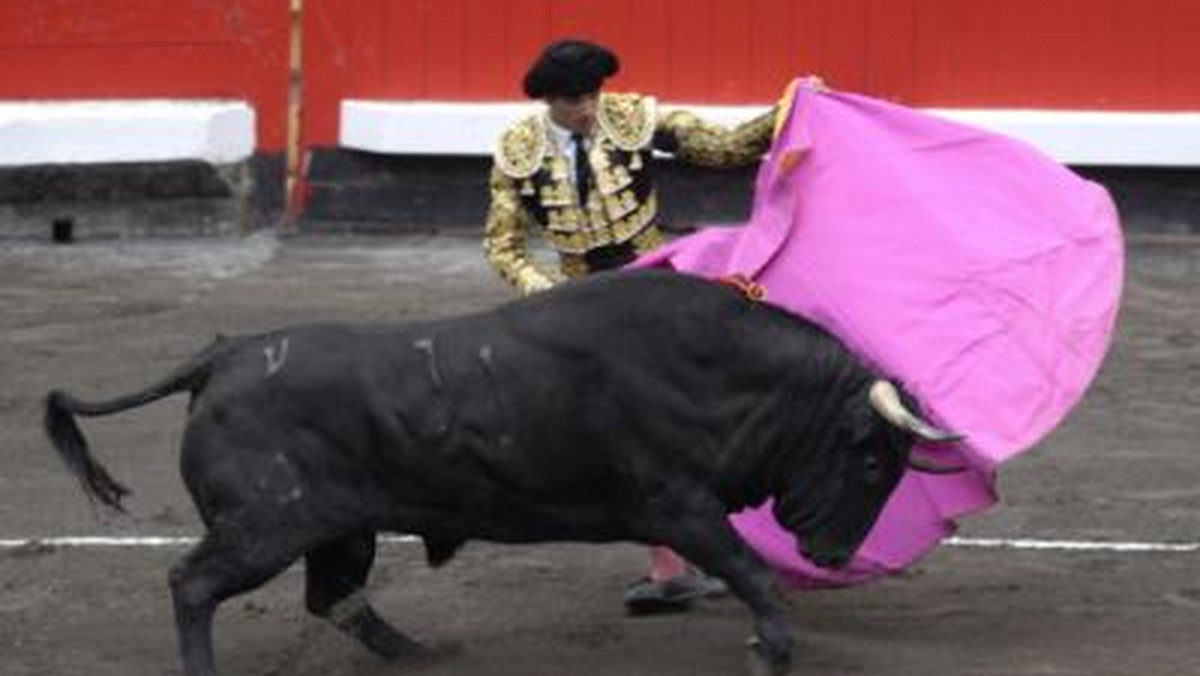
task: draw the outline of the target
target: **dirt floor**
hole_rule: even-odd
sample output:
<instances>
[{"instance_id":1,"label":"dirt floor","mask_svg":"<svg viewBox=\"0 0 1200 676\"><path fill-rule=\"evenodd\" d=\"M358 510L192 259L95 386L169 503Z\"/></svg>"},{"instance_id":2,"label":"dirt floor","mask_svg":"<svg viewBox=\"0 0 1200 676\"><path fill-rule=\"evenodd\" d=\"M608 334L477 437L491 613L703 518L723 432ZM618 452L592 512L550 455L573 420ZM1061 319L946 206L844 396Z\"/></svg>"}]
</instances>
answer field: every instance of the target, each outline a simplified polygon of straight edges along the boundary
<instances>
[{"instance_id":1,"label":"dirt floor","mask_svg":"<svg viewBox=\"0 0 1200 676\"><path fill-rule=\"evenodd\" d=\"M116 476L135 490L124 517L94 513L40 435L40 399L50 387L63 386L88 396L140 388L219 333L247 332L316 319L372 320L450 314L498 303L510 293L485 269L476 240L465 237L385 239L274 238L261 235L242 240L84 243L67 246L0 243L0 541L0 676L179 674L166 573L184 546L18 546L23 539L71 536L186 536L200 531L177 474L176 448L184 401L172 400L86 424L94 446ZM1133 242L1119 333L1106 365L1082 406L1042 446L1003 469L1004 504L963 524L964 544L943 546L904 575L862 588L795 594L791 610L797 630L796 674L1145 676L1200 674L1200 552L987 548L970 545L982 538L1114 543L1193 543L1200 540L1200 241ZM420 669L380 661L303 611L299 568L222 608L217 620L218 658L226 675L355 676L395 674L537 676L740 674L749 615L732 599L708 601L686 616L627 619L619 602L623 584L644 573L644 552L639 547L566 545L510 547L473 543L447 567L432 572L416 545L393 541L383 546L369 589L380 610L419 638L463 643L463 655Z\"/></svg>"}]
</instances>

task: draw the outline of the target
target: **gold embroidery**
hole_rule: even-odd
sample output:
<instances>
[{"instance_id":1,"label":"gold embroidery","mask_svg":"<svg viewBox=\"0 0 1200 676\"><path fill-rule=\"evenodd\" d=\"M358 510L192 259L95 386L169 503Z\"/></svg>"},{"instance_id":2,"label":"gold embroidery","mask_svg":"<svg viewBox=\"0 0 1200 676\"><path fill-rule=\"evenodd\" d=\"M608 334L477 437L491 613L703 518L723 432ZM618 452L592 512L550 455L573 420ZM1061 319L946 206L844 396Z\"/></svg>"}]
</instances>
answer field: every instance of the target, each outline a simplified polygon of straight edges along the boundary
<instances>
[{"instance_id":1,"label":"gold embroidery","mask_svg":"<svg viewBox=\"0 0 1200 676\"><path fill-rule=\"evenodd\" d=\"M630 191L626 191L621 193L604 197L604 203L605 211L609 219L614 220L620 219L638 208L639 205L634 194Z\"/></svg>"},{"instance_id":2,"label":"gold embroidery","mask_svg":"<svg viewBox=\"0 0 1200 676\"><path fill-rule=\"evenodd\" d=\"M496 165L510 178L521 179L530 177L540 169L549 144L545 127L540 114L535 114L521 119L512 125L501 135L494 154Z\"/></svg>"},{"instance_id":3,"label":"gold embroidery","mask_svg":"<svg viewBox=\"0 0 1200 676\"><path fill-rule=\"evenodd\" d=\"M675 138L678 143L676 154L680 159L693 164L718 167L744 166L759 160L769 146L774 130L777 107L773 107L765 113L731 128L707 122L687 111L677 110L665 115L659 126Z\"/></svg>"},{"instance_id":4,"label":"gold embroidery","mask_svg":"<svg viewBox=\"0 0 1200 676\"><path fill-rule=\"evenodd\" d=\"M645 191L643 171L659 119L654 98L627 94L603 94L598 112L598 127L588 151L595 183L584 204L580 206L566 156L553 144L547 129L544 115L532 115L519 120L502 134L496 152L492 184L492 205L485 234L485 248L492 266L506 279L526 293L546 288L565 274L571 276L588 272L583 254L599 247L631 243L638 254L645 253L664 240L654 224L658 214L657 199L652 190L641 203L638 196ZM559 254L560 270L542 269L531 254L525 238L539 229ZM546 221L540 229L526 203L529 198L536 198ZM680 146L688 146L689 139L682 140Z\"/></svg>"},{"instance_id":5,"label":"gold embroidery","mask_svg":"<svg viewBox=\"0 0 1200 676\"><path fill-rule=\"evenodd\" d=\"M657 228L651 227L646 227L628 240L633 247L636 255L642 255L651 251L664 243L665 238ZM586 260L582 255L563 253L560 260L560 268L563 275L569 278L584 276L591 272L587 265Z\"/></svg>"},{"instance_id":6,"label":"gold embroidery","mask_svg":"<svg viewBox=\"0 0 1200 676\"><path fill-rule=\"evenodd\" d=\"M547 209L547 216L548 220L547 229L551 231L564 232L574 232L579 230L580 226L584 221L578 208L572 205L563 208Z\"/></svg>"},{"instance_id":7,"label":"gold embroidery","mask_svg":"<svg viewBox=\"0 0 1200 676\"><path fill-rule=\"evenodd\" d=\"M574 278L584 276L590 272L585 260L582 256L570 254L562 254L560 262L560 268L562 273L568 278Z\"/></svg>"},{"instance_id":8,"label":"gold embroidery","mask_svg":"<svg viewBox=\"0 0 1200 676\"><path fill-rule=\"evenodd\" d=\"M518 201L516 183L497 165L490 175L491 201L485 229L483 246L488 261L501 277L516 286L524 294L550 287L561 277L557 270L542 269L530 255L526 240L531 224L529 214Z\"/></svg>"},{"instance_id":9,"label":"gold embroidery","mask_svg":"<svg viewBox=\"0 0 1200 676\"><path fill-rule=\"evenodd\" d=\"M621 218L608 221L602 218L598 222L592 221L590 227L573 229L562 227L561 221L559 229L548 229L547 233L557 250L564 253L581 254L596 247L625 242L652 223L657 215L657 198L653 193L639 206L631 194L635 208Z\"/></svg>"},{"instance_id":10,"label":"gold embroidery","mask_svg":"<svg viewBox=\"0 0 1200 676\"><path fill-rule=\"evenodd\" d=\"M657 117L657 104L653 97L634 94L605 93L601 95L597 113L597 122L603 133L609 137L619 149L632 152L646 148L653 138Z\"/></svg>"},{"instance_id":11,"label":"gold embroidery","mask_svg":"<svg viewBox=\"0 0 1200 676\"><path fill-rule=\"evenodd\" d=\"M539 195L539 200L540 204L548 209L556 207L563 207L575 204L575 192L572 185L564 181L559 181L542 186Z\"/></svg>"},{"instance_id":12,"label":"gold embroidery","mask_svg":"<svg viewBox=\"0 0 1200 676\"><path fill-rule=\"evenodd\" d=\"M633 178L628 169L622 166L613 166L609 165L602 170L597 169L597 187L600 192L605 195L611 195L627 187L633 182Z\"/></svg>"},{"instance_id":13,"label":"gold embroidery","mask_svg":"<svg viewBox=\"0 0 1200 676\"><path fill-rule=\"evenodd\" d=\"M569 177L569 170L566 158L560 153L556 153L550 161L550 175L553 181L567 181Z\"/></svg>"}]
</instances>

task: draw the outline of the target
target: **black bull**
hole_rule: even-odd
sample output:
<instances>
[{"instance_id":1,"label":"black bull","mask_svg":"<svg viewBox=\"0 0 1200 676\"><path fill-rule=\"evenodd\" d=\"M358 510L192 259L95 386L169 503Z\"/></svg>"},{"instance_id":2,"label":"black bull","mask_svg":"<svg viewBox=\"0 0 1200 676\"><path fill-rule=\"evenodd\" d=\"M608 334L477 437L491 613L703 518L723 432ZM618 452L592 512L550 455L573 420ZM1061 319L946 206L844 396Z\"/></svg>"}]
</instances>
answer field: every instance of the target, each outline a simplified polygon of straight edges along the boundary
<instances>
[{"instance_id":1,"label":"black bull","mask_svg":"<svg viewBox=\"0 0 1200 676\"><path fill-rule=\"evenodd\" d=\"M259 586L304 556L307 607L383 655L423 656L427 650L382 620L361 595L379 530L422 536L431 565L443 564L469 538L518 543L566 540L597 542L624 540L668 545L708 572L721 577L754 614L756 635L750 654L755 667L779 674L790 664L791 632L771 593L772 575L727 522L727 513L772 499L778 521L795 533L801 550L821 566L842 566L857 549L906 467L915 438L952 439L920 420L899 390L866 368L829 334L792 314L749 300L736 288L666 272L603 274L474 315L407 325L322 324L288 328L261 335L219 339L168 377L143 391L104 402L84 402L58 391L47 396L46 432L90 496L116 508L126 491L92 456L73 416L107 415L186 390L192 395L181 451L182 476L207 529L202 541L173 568L170 578L186 675L213 675L212 616L220 601Z\"/></svg>"}]
</instances>

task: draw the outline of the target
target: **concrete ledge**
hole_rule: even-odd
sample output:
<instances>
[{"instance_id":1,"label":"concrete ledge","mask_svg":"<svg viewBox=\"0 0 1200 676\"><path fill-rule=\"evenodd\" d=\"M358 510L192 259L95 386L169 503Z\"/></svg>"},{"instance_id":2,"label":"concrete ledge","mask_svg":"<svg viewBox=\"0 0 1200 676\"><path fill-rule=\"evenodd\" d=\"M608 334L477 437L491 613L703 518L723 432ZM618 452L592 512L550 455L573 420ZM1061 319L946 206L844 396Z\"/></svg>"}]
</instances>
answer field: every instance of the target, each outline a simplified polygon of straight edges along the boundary
<instances>
[{"instance_id":1,"label":"concrete ledge","mask_svg":"<svg viewBox=\"0 0 1200 676\"><path fill-rule=\"evenodd\" d=\"M468 156L490 154L500 132L506 124L536 109L533 104L507 103L468 104L427 102L398 102L363 100L345 100L341 102L339 144L342 148L385 154L404 154Z\"/></svg>"},{"instance_id":2,"label":"concrete ledge","mask_svg":"<svg viewBox=\"0 0 1200 676\"><path fill-rule=\"evenodd\" d=\"M1200 167L1200 113L930 109L931 113L996 131L1027 141L1064 164L1103 166ZM383 154L414 155L489 155L501 130L513 120L538 107L537 103L484 102L480 103L424 102L350 99L341 103L340 144L343 148ZM764 111L764 106L689 106L663 103L664 107L685 107L710 120L727 124L740 122Z\"/></svg>"},{"instance_id":3,"label":"concrete ledge","mask_svg":"<svg viewBox=\"0 0 1200 676\"><path fill-rule=\"evenodd\" d=\"M255 113L249 105L240 101L198 100L108 100L102 101L48 101L0 102L0 165L9 167L54 164L120 163L198 160L216 164L230 164L248 159L255 151Z\"/></svg>"},{"instance_id":4,"label":"concrete ledge","mask_svg":"<svg viewBox=\"0 0 1200 676\"><path fill-rule=\"evenodd\" d=\"M343 100L341 106L339 146L347 149L386 154L478 156L491 154L499 134L511 121L541 109L542 104L534 102L496 102L462 103L420 101ZM685 106L707 120L724 124L735 124L764 112L767 106ZM665 108L684 107L671 104L662 104Z\"/></svg>"},{"instance_id":5,"label":"concrete ledge","mask_svg":"<svg viewBox=\"0 0 1200 676\"><path fill-rule=\"evenodd\" d=\"M1087 111L928 109L931 113L1005 134L1028 142L1062 163L1078 166L1200 167L1200 113L1178 112L1109 112Z\"/></svg>"}]
</instances>

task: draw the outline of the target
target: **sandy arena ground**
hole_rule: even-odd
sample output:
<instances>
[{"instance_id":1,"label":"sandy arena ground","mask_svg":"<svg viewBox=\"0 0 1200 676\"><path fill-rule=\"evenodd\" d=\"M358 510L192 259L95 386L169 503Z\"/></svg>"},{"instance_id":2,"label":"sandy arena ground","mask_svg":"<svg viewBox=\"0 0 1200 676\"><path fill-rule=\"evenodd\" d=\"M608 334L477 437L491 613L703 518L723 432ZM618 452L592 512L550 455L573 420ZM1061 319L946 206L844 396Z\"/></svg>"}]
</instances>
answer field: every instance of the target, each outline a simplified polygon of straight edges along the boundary
<instances>
[{"instance_id":1,"label":"sandy arena ground","mask_svg":"<svg viewBox=\"0 0 1200 676\"><path fill-rule=\"evenodd\" d=\"M476 240L463 236L392 239L277 239L261 234L244 240L86 243L59 247L28 243L0 243L0 541L0 676L119 676L180 673L165 572L184 546L55 546L24 542L32 538L190 536L200 530L175 468L184 401L181 397L85 424L95 448L115 476L134 489L127 516L95 514L40 434L40 399L49 388L63 385L82 395L108 395L140 388L219 333L249 332L314 319L374 320L451 314L495 304L510 294L485 268ZM1004 504L963 524L960 544L943 546L903 576L855 589L795 594L791 611L798 632L795 674L1156 676L1200 674L1200 548L1200 497L1200 241L1132 242L1119 334L1101 374L1083 404L1041 447L1004 468ZM397 542L383 546L369 588L381 611L418 638L462 642L462 656L416 669L379 660L302 610L300 568L224 606L217 619L218 660L227 676L498 675L740 675L749 614L732 599L708 601L686 616L626 619L619 598L624 583L644 573L645 554L639 547L562 545L507 547L474 543L443 570L428 570L419 546ZM1050 548L981 547L983 538L1038 540ZM1111 543L1184 544L1172 550L1122 551ZM1063 542L1103 544L1097 549L1067 550Z\"/></svg>"}]
</instances>

